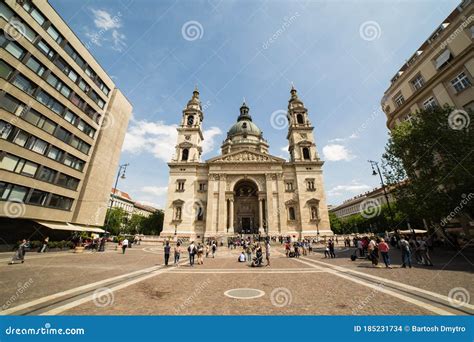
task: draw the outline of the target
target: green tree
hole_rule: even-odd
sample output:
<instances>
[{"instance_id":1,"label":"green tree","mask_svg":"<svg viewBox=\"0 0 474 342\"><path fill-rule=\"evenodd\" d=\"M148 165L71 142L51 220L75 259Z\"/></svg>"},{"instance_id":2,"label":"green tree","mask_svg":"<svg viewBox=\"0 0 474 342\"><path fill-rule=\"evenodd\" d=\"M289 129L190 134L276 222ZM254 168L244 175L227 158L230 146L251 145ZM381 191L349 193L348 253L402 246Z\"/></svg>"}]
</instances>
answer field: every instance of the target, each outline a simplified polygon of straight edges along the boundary
<instances>
[{"instance_id":1,"label":"green tree","mask_svg":"<svg viewBox=\"0 0 474 342\"><path fill-rule=\"evenodd\" d=\"M158 235L162 232L163 226L164 214L162 210L157 210L156 212L151 215L147 218L145 218L142 222L140 233L147 235Z\"/></svg>"},{"instance_id":2,"label":"green tree","mask_svg":"<svg viewBox=\"0 0 474 342\"><path fill-rule=\"evenodd\" d=\"M136 214L132 214L127 226L127 233L132 234L136 234L141 233L143 228L144 222L146 219L144 216Z\"/></svg>"},{"instance_id":3,"label":"green tree","mask_svg":"<svg viewBox=\"0 0 474 342\"><path fill-rule=\"evenodd\" d=\"M474 144L473 127L468 126L473 116L471 112L460 111L448 106L444 106L421 111L414 114L414 120L401 123L392 131L383 156L383 162L384 174L388 182L396 188L394 192L397 202L397 206L404 215L410 217L426 218L431 224L438 226L455 210L461 222L466 226L473 214L474 202L469 200L466 204L461 204L466 197L471 198L474 187Z\"/></svg>"},{"instance_id":4,"label":"green tree","mask_svg":"<svg viewBox=\"0 0 474 342\"><path fill-rule=\"evenodd\" d=\"M127 215L125 211L126 210L124 210L120 208L113 208L107 210L106 221L105 219L104 229L109 232L113 235L117 235L121 232L122 228L122 224Z\"/></svg>"}]
</instances>

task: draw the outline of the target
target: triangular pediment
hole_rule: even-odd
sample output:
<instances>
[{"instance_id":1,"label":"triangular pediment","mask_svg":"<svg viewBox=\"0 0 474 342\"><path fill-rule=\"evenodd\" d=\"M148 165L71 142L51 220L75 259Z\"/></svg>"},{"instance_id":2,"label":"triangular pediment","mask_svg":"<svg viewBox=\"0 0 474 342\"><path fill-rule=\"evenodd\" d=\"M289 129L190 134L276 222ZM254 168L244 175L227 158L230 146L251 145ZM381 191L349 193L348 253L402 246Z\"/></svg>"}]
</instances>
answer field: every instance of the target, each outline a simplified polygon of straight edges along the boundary
<instances>
[{"instance_id":1,"label":"triangular pediment","mask_svg":"<svg viewBox=\"0 0 474 342\"><path fill-rule=\"evenodd\" d=\"M254 163L282 163L287 160L267 154L262 153L248 150L243 150L241 151L236 151L228 154L215 157L211 159L207 160L207 163L233 163L237 162Z\"/></svg>"}]
</instances>

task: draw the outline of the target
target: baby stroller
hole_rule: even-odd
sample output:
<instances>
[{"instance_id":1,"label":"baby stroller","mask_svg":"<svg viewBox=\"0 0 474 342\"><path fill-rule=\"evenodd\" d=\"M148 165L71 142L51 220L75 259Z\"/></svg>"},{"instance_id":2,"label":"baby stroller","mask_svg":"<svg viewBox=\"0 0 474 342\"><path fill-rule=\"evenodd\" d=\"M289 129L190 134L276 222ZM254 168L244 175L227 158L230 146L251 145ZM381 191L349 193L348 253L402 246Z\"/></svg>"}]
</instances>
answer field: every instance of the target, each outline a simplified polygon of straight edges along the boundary
<instances>
[{"instance_id":1,"label":"baby stroller","mask_svg":"<svg viewBox=\"0 0 474 342\"><path fill-rule=\"evenodd\" d=\"M258 251L255 257L254 257L252 262L251 267L262 267L263 265L263 256L261 252L259 254Z\"/></svg>"}]
</instances>

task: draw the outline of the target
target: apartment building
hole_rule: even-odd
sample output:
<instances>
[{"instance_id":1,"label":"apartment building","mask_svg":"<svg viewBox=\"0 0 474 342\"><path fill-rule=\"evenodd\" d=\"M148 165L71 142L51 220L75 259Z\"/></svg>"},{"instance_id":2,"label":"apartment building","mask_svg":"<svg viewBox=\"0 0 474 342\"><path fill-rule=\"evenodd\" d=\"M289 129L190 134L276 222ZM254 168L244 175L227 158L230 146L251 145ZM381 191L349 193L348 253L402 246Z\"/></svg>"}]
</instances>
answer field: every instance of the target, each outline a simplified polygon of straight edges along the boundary
<instances>
[{"instance_id":1,"label":"apartment building","mask_svg":"<svg viewBox=\"0 0 474 342\"><path fill-rule=\"evenodd\" d=\"M46 1L30 1L0 0L0 213L0 237L7 238L20 227L26 232L39 226L59 230L90 230L99 231L104 222L112 184L132 109L131 105L104 70L50 4Z\"/></svg>"},{"instance_id":2,"label":"apartment building","mask_svg":"<svg viewBox=\"0 0 474 342\"><path fill-rule=\"evenodd\" d=\"M381 102L381 106L387 117L387 126L391 131L400 122L411 119L417 110L426 109L436 105L442 105L447 104L461 110L474 110L474 59L474 3L470 0L463 0L448 16L431 35L413 54L403 65L391 80L390 86L385 92Z\"/></svg>"}]
</instances>

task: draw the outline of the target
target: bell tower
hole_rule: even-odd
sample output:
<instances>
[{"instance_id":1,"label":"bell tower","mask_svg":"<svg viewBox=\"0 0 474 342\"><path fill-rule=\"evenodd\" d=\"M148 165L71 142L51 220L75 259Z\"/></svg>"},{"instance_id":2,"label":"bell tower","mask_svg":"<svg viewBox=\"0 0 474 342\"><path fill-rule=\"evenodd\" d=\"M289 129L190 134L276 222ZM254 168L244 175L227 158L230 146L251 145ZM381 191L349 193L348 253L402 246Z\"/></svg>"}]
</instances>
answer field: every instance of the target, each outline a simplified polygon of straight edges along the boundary
<instances>
[{"instance_id":1,"label":"bell tower","mask_svg":"<svg viewBox=\"0 0 474 342\"><path fill-rule=\"evenodd\" d=\"M293 85L290 92L291 95L288 106L287 116L289 125L287 137L289 145L290 162L304 162L319 161L319 156L317 151L313 133L314 127L312 126L308 116L308 112L303 103L298 97L297 92Z\"/></svg>"},{"instance_id":2,"label":"bell tower","mask_svg":"<svg viewBox=\"0 0 474 342\"><path fill-rule=\"evenodd\" d=\"M177 129L178 133L178 136L175 154L171 162L187 163L192 162L199 162L202 154L202 143L203 139L202 127L203 115L201 103L199 97L199 92L196 86L191 98L184 109L180 125Z\"/></svg>"}]
</instances>

